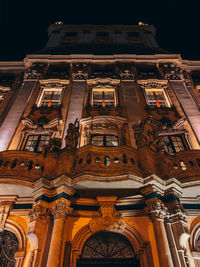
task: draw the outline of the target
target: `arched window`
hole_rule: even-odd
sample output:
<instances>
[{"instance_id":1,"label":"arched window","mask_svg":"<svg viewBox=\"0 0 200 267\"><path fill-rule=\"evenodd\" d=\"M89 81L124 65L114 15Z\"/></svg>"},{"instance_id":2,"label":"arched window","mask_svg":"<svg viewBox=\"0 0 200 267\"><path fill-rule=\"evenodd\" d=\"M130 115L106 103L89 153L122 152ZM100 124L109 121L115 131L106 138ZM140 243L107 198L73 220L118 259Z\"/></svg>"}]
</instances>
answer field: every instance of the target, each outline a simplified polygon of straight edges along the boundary
<instances>
[{"instance_id":1,"label":"arched window","mask_svg":"<svg viewBox=\"0 0 200 267\"><path fill-rule=\"evenodd\" d=\"M15 265L15 260L14 256L18 249L19 245L19 243L17 238L12 232L5 230L1 232L0 233L0 266L3 267L14 267Z\"/></svg>"},{"instance_id":2,"label":"arched window","mask_svg":"<svg viewBox=\"0 0 200 267\"><path fill-rule=\"evenodd\" d=\"M109 232L100 232L91 236L86 242L82 250L81 258L77 262L77 267L91 267L89 266L101 267L99 266L105 267L109 266L110 267L122 266L125 267L136 266L140 266L139 261L136 257L135 253L131 245L127 239L122 235L117 233Z\"/></svg>"}]
</instances>

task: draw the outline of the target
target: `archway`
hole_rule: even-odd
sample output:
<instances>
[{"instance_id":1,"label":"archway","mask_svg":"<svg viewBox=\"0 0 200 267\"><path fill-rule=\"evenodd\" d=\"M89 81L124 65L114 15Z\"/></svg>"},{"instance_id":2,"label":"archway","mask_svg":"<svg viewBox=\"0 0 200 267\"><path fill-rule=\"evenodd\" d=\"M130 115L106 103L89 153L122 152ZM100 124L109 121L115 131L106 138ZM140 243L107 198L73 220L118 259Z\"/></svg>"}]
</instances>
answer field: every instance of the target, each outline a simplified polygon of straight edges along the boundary
<instances>
[{"instance_id":1,"label":"archway","mask_svg":"<svg viewBox=\"0 0 200 267\"><path fill-rule=\"evenodd\" d=\"M140 266L139 261L136 257L136 255L130 243L122 234L114 232L109 232L105 231L103 232L99 232L92 235L84 244L80 258L77 261L76 267L88 267L92 266L99 267L138 267Z\"/></svg>"}]
</instances>

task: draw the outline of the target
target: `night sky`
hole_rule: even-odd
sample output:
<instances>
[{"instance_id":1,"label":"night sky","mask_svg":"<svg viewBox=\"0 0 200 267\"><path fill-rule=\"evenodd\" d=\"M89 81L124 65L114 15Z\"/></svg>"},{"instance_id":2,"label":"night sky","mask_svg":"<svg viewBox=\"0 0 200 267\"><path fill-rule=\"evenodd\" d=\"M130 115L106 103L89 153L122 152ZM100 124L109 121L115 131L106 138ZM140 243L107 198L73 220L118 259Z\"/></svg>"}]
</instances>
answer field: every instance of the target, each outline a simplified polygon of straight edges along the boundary
<instances>
[{"instance_id":1,"label":"night sky","mask_svg":"<svg viewBox=\"0 0 200 267\"><path fill-rule=\"evenodd\" d=\"M145 1L108 0L78 1L61 1L57 0L53 1L39 0L32 1L14 0L0 0L0 26L1 30L0 57L0 61L11 60L22 60L25 56L44 47L48 38L47 32L48 26L56 21L61 21L65 24L127 24L134 25L141 21L147 24L151 24L155 26L157 30L156 38L161 47L173 53L181 54L183 59L187 59L200 60L200 5L198 0L182 1L177 0Z\"/></svg>"}]
</instances>

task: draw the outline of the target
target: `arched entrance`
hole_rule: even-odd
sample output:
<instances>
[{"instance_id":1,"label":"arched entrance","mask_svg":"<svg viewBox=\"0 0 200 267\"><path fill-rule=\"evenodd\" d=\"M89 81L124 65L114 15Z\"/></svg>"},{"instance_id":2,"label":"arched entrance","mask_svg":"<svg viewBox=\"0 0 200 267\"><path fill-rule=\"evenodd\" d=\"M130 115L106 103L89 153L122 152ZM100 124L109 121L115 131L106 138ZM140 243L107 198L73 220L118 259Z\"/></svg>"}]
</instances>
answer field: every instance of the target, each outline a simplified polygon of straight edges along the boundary
<instances>
[{"instance_id":1,"label":"arched entrance","mask_svg":"<svg viewBox=\"0 0 200 267\"><path fill-rule=\"evenodd\" d=\"M122 235L118 233L110 232L104 232L99 232L91 236L86 242L83 247L82 251L81 256L77 261L76 267L133 267L140 267L139 261L136 257L135 253L129 241Z\"/></svg>"}]
</instances>

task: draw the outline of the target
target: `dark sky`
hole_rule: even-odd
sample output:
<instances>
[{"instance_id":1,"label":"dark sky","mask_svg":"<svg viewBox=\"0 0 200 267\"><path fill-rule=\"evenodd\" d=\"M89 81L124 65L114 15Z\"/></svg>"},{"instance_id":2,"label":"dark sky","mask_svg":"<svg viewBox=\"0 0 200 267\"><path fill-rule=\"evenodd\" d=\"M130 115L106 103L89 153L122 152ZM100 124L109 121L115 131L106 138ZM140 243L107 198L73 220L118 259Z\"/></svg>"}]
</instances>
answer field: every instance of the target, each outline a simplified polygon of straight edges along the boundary
<instances>
[{"instance_id":1,"label":"dark sky","mask_svg":"<svg viewBox=\"0 0 200 267\"><path fill-rule=\"evenodd\" d=\"M0 0L0 21L1 35L0 50L0 61L9 60L22 60L26 55L43 48L47 41L48 37L47 32L48 26L56 21L61 20L65 24L128 24L133 25L141 21L147 24L151 24L155 26L157 30L157 41L161 47L173 53L180 53L183 59L187 59L200 60L200 5L198 0L183 1L175 0L148 1L142 0L135 1L117 0L97 0L89 1L85 0L62 1L56 0L52 1L40 0L27 1L21 0Z\"/></svg>"}]
</instances>

